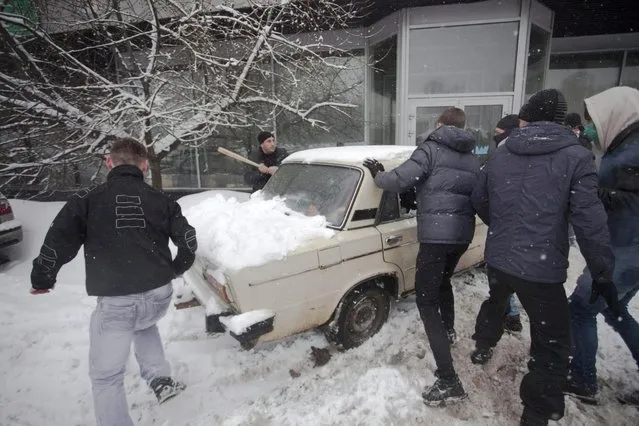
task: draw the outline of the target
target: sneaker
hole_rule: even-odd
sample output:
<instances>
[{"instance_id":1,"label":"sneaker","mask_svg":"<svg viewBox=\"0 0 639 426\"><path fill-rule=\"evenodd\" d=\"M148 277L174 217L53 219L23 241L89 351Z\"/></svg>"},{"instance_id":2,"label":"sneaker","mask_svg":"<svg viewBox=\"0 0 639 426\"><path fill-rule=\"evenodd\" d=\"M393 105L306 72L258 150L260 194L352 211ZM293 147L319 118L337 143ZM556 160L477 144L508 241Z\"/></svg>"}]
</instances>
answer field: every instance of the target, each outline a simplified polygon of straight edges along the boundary
<instances>
[{"instance_id":1,"label":"sneaker","mask_svg":"<svg viewBox=\"0 0 639 426\"><path fill-rule=\"evenodd\" d=\"M467 398L468 396L464 389L459 379L456 375L451 378L438 378L433 385L424 389L422 396L424 404L430 406L439 407L458 402Z\"/></svg>"},{"instance_id":2,"label":"sneaker","mask_svg":"<svg viewBox=\"0 0 639 426\"><path fill-rule=\"evenodd\" d=\"M620 395L617 398L620 403L628 405L633 405L637 407L639 407L639 389L634 391L626 394Z\"/></svg>"},{"instance_id":3,"label":"sneaker","mask_svg":"<svg viewBox=\"0 0 639 426\"><path fill-rule=\"evenodd\" d=\"M585 386L579 384L573 380L569 379L566 383L564 387L563 393L566 395L572 396L583 402L587 404L593 405L597 404L596 394L597 394L596 390L591 389Z\"/></svg>"},{"instance_id":4,"label":"sneaker","mask_svg":"<svg viewBox=\"0 0 639 426\"><path fill-rule=\"evenodd\" d=\"M472 363L481 365L485 364L492 358L493 352L493 348L476 348L471 354L470 358Z\"/></svg>"},{"instance_id":5,"label":"sneaker","mask_svg":"<svg viewBox=\"0 0 639 426\"><path fill-rule=\"evenodd\" d=\"M513 316L508 315L504 317L504 329L509 332L520 333L523 329L523 328L519 314Z\"/></svg>"},{"instance_id":6,"label":"sneaker","mask_svg":"<svg viewBox=\"0 0 639 426\"><path fill-rule=\"evenodd\" d=\"M457 341L457 337L456 332L454 329L451 329L447 330L447 335L449 343L451 346L455 344Z\"/></svg>"},{"instance_id":7,"label":"sneaker","mask_svg":"<svg viewBox=\"0 0 639 426\"><path fill-rule=\"evenodd\" d=\"M159 403L161 404L168 400L177 395L181 392L186 389L186 385L180 382L175 381L169 377L159 377L151 380L150 386L157 398Z\"/></svg>"}]
</instances>

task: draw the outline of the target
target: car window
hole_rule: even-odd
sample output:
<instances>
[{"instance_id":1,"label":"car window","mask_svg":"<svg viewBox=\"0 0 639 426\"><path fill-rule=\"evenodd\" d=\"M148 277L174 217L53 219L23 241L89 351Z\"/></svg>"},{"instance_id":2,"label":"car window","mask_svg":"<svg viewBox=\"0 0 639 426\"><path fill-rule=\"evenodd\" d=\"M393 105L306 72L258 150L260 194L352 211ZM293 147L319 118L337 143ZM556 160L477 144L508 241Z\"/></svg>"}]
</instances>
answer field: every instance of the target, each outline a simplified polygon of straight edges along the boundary
<instances>
[{"instance_id":1,"label":"car window","mask_svg":"<svg viewBox=\"0 0 639 426\"><path fill-rule=\"evenodd\" d=\"M309 216L320 215L325 216L330 226L337 227L341 226L356 190L361 174L358 169L345 167L311 164L301 164L292 163L282 165L264 187L263 192L266 199L276 196L284 198L287 206L291 209Z\"/></svg>"},{"instance_id":2,"label":"car window","mask_svg":"<svg viewBox=\"0 0 639 426\"><path fill-rule=\"evenodd\" d=\"M392 221L400 219L400 211L399 198L397 193L385 191L382 196L380 207L378 211L378 216L376 222L378 224Z\"/></svg>"}]
</instances>

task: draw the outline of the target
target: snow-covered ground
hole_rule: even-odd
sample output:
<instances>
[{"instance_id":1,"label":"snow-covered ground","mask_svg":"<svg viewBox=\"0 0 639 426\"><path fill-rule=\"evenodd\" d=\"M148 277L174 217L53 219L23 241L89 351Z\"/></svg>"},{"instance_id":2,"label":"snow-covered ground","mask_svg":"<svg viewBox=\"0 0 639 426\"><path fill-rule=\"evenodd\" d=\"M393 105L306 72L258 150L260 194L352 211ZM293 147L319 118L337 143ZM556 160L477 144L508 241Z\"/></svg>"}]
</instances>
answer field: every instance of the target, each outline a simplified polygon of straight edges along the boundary
<instances>
[{"instance_id":1,"label":"snow-covered ground","mask_svg":"<svg viewBox=\"0 0 639 426\"><path fill-rule=\"evenodd\" d=\"M159 325L175 375L189 384L187 390L180 396L159 407L140 377L135 362L131 357L125 382L133 419L141 425L414 425L432 424L453 425L517 425L521 409L517 388L526 368L529 338L527 321L521 337L506 335L500 343L492 361L484 367L473 366L467 357L473 345L470 337L478 309L487 292L486 277L479 272L455 277L457 328L460 340L453 349L456 367L471 398L461 404L445 408L430 408L423 405L420 396L423 387L434 380L434 363L412 297L394 305L388 322L379 334L359 348L343 352L332 351L332 359L324 366L315 368L310 356L311 346L324 347L328 345L320 332L308 332L277 343L261 344L251 351L242 351L236 341L227 335L210 337L205 334L202 307L170 312ZM62 204L15 201L11 203L24 228L24 243L6 251L14 260L0 268L0 425L92 425L93 417L90 384L87 372L89 317L96 301L85 295L82 253L62 269L55 291L46 295L33 296L28 293L31 262L36 256L50 222ZM598 364L601 381L601 407L585 406L567 398L566 417L556 424L567 425L637 425L639 414L636 408L619 405L614 398L616 392L639 386L639 379L635 364L619 337L600 320L600 343ZM572 286L584 263L578 252L572 251L568 288ZM631 308L639 316L639 299L635 299Z\"/></svg>"}]
</instances>

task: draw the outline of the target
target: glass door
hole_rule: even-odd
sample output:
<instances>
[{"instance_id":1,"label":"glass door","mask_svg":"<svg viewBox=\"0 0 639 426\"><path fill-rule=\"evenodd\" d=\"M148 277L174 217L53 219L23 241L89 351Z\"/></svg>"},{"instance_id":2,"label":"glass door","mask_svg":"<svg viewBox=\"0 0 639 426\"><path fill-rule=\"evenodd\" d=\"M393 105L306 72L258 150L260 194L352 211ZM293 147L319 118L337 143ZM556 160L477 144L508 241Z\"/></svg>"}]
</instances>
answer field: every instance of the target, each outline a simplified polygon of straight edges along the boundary
<instances>
[{"instance_id":1,"label":"glass door","mask_svg":"<svg viewBox=\"0 0 639 426\"><path fill-rule=\"evenodd\" d=\"M415 144L418 136L427 134L435 130L439 116L446 108L455 107L463 109L466 114L466 129L475 135L477 142L477 146L475 152L482 160L486 159L490 148L494 144L493 140L495 124L505 115L510 114L512 107L512 97L508 96L498 97L440 98L432 99L409 99L408 131L406 144Z\"/></svg>"}]
</instances>

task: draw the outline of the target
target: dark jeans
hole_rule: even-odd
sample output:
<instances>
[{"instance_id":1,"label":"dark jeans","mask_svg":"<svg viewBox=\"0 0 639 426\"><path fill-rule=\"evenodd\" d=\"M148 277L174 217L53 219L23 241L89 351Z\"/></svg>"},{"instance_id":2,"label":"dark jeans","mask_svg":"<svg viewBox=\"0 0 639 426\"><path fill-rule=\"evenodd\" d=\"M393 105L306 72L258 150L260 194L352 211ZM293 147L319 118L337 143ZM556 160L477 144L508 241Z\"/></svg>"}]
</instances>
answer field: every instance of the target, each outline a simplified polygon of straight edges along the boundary
<instances>
[{"instance_id":1,"label":"dark jeans","mask_svg":"<svg viewBox=\"0 0 639 426\"><path fill-rule=\"evenodd\" d=\"M447 331L454 328L454 299L451 282L451 277L459 260L469 245L463 244L421 244L417 258L415 287L417 305L437 367L437 376L441 378L453 377L456 375L453 365Z\"/></svg>"},{"instance_id":2,"label":"dark jeans","mask_svg":"<svg viewBox=\"0 0 639 426\"><path fill-rule=\"evenodd\" d=\"M545 418L557 420L564 416L564 397L562 392L568 373L570 350L570 318L568 304L562 283L551 284L528 281L497 270L488 266L488 273L490 292L489 298L483 303L479 312L473 337L478 348L494 347L503 335L503 315L507 308L510 295L516 293L530 320L531 336L530 360L528 364L529 371L522 380L520 387L520 396L525 407Z\"/></svg>"}]
</instances>

